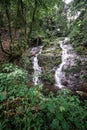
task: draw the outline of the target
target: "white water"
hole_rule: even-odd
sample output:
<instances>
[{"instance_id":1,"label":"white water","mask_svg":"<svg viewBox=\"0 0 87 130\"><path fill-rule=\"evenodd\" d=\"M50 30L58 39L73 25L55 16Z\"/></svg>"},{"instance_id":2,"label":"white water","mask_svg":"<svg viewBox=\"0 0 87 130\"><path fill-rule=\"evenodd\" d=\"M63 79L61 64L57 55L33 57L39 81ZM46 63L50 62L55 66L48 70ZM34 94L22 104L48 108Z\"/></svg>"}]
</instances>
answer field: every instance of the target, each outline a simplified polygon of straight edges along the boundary
<instances>
[{"instance_id":1,"label":"white water","mask_svg":"<svg viewBox=\"0 0 87 130\"><path fill-rule=\"evenodd\" d=\"M54 77L55 75L55 86L58 86L60 88L66 87L62 84L62 81L66 78L65 75L64 69L67 69L67 67L72 67L70 66L74 65L74 60L76 55L75 54L73 51L73 49L71 45L70 44L66 44L67 40L68 42L69 40L68 38L64 38L66 39L62 41L59 41L60 46L62 50L61 61L61 63L57 69L56 69L55 73ZM41 54L42 50L42 47L44 46L37 46L39 47L34 47L31 49L31 53L34 54L33 59L33 70L34 68L33 81L34 85L38 85L40 83L40 79L39 79L41 76L42 70L38 63L38 55ZM47 51L48 53L50 49L48 49ZM54 50L54 48L50 48L53 50Z\"/></svg>"},{"instance_id":2,"label":"white water","mask_svg":"<svg viewBox=\"0 0 87 130\"><path fill-rule=\"evenodd\" d=\"M60 41L59 43L62 50L61 63L60 65L55 72L55 86L58 86L60 88L66 87L63 85L62 84L63 79L65 79L65 72L62 70L65 69L68 67L72 66L74 63L74 56L75 56L73 52L73 50L71 46L67 44L65 46L65 43L70 39L66 38L65 39L64 41Z\"/></svg>"},{"instance_id":3,"label":"white water","mask_svg":"<svg viewBox=\"0 0 87 130\"><path fill-rule=\"evenodd\" d=\"M38 55L41 54L42 50L42 46L38 46L40 47L34 47L32 48L32 52L35 52L33 53L37 52L39 52L35 54L33 60L33 67L34 71L33 78L34 85L38 85L40 82L39 77L41 76L41 72L42 72L41 68L38 63Z\"/></svg>"}]
</instances>

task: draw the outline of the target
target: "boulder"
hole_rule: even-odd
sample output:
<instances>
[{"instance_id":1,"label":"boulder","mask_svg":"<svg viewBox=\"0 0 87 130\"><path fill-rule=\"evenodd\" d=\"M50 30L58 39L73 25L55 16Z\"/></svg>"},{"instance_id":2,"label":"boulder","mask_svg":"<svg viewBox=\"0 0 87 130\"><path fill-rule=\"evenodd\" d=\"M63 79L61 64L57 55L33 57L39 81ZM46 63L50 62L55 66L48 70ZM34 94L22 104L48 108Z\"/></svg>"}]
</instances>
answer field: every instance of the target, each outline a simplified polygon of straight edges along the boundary
<instances>
[{"instance_id":1,"label":"boulder","mask_svg":"<svg viewBox=\"0 0 87 130\"><path fill-rule=\"evenodd\" d=\"M62 85L67 86L68 85L68 81L67 80L63 80L62 83Z\"/></svg>"}]
</instances>

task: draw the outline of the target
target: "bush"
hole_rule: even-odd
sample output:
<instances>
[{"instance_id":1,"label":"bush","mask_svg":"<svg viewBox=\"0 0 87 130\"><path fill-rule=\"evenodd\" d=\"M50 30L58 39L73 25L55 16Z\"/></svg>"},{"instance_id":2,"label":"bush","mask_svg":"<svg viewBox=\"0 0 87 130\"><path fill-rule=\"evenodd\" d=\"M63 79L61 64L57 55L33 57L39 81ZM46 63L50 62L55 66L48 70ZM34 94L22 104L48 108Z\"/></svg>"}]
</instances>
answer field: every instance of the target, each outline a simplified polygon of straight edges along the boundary
<instances>
[{"instance_id":1,"label":"bush","mask_svg":"<svg viewBox=\"0 0 87 130\"><path fill-rule=\"evenodd\" d=\"M58 94L57 92L56 96L52 93L49 94L48 97L42 94L41 91L42 91L41 86L28 88L26 84L26 73L22 70L17 67L14 66L9 64L10 65L5 65L3 68L3 73L0 73L0 130L49 130L47 129L54 130L80 130L86 130L87 128L87 113L86 111L87 107L87 103L85 100L82 104L78 97L72 95L71 91L65 89L63 90L58 91Z\"/></svg>"},{"instance_id":2,"label":"bush","mask_svg":"<svg viewBox=\"0 0 87 130\"><path fill-rule=\"evenodd\" d=\"M76 52L80 55L84 55L84 51L85 51L83 46L79 46L75 48Z\"/></svg>"},{"instance_id":3,"label":"bush","mask_svg":"<svg viewBox=\"0 0 87 130\"><path fill-rule=\"evenodd\" d=\"M8 86L11 86L21 84L25 84L26 82L27 76L26 78L27 74L24 70L19 69L18 67L13 65L14 64L6 64L2 66L2 70L0 74L0 85L2 88L0 89L4 88L2 89L8 88Z\"/></svg>"}]
</instances>

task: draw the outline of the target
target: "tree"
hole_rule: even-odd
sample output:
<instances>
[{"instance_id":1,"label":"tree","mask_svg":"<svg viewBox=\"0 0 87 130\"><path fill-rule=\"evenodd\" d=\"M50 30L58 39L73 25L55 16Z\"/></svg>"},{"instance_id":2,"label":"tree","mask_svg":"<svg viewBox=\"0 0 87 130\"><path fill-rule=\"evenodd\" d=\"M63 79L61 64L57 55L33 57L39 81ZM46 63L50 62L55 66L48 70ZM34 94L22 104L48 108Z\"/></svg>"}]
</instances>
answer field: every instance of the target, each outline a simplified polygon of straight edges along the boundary
<instances>
[{"instance_id":1,"label":"tree","mask_svg":"<svg viewBox=\"0 0 87 130\"><path fill-rule=\"evenodd\" d=\"M2 19L8 23L6 24L5 22L5 27L9 26L8 27L9 35L11 43L10 45L9 52L12 53L13 53L12 47L14 43L14 38L13 33L14 29L17 30L18 30L23 34L24 38L27 38L26 44L28 41L28 44L32 33L35 34L33 33L37 32L41 33L39 31L41 30L43 33L43 29L41 25L41 21L41 20L51 15L51 16L53 15L53 11L55 4L60 5L62 1L63 0L52 0L51 2L48 0L14 0L16 1L12 0L8 0L10 1L5 0L1 0L0 2L1 6L0 4L0 10L1 14L4 13L4 18ZM43 22L42 24L47 21L42 21ZM7 19L5 20L5 15ZM63 20L62 21L63 23Z\"/></svg>"},{"instance_id":2,"label":"tree","mask_svg":"<svg viewBox=\"0 0 87 130\"><path fill-rule=\"evenodd\" d=\"M71 30L72 30L70 34L71 38L72 41L75 46L78 46L83 44L87 42L87 28L86 30L87 26L87 19L86 15L87 17L87 12L86 8L87 2L86 0L82 1L84 0L77 1L79 0L74 0L72 3L71 13L74 15L78 14L79 11L79 14L77 18L71 22Z\"/></svg>"}]
</instances>

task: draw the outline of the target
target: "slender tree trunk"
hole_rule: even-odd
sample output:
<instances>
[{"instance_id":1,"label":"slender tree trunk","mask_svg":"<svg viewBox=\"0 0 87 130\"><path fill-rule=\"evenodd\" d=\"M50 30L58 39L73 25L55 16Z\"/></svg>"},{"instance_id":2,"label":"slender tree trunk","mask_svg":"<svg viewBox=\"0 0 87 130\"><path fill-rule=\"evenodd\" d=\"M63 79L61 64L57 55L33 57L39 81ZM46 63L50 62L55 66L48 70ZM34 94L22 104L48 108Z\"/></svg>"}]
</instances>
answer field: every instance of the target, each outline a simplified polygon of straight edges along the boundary
<instances>
[{"instance_id":1,"label":"slender tree trunk","mask_svg":"<svg viewBox=\"0 0 87 130\"><path fill-rule=\"evenodd\" d=\"M24 28L25 32L24 30L26 36L26 16L24 12L23 0L22 2L22 0L18 0L18 9L17 13L21 12L20 13L21 19L23 23Z\"/></svg>"},{"instance_id":2,"label":"slender tree trunk","mask_svg":"<svg viewBox=\"0 0 87 130\"><path fill-rule=\"evenodd\" d=\"M36 5L38 5L37 0L35 0L35 6L33 11L32 20L30 25L30 29L28 33L28 34L27 42L29 42L29 38L32 32L33 26L35 20L35 16L37 9L38 6Z\"/></svg>"},{"instance_id":3,"label":"slender tree trunk","mask_svg":"<svg viewBox=\"0 0 87 130\"><path fill-rule=\"evenodd\" d=\"M9 34L11 42L11 44L13 40L12 37L11 24L10 15L8 7L8 6L5 2L5 10L8 21Z\"/></svg>"},{"instance_id":4,"label":"slender tree trunk","mask_svg":"<svg viewBox=\"0 0 87 130\"><path fill-rule=\"evenodd\" d=\"M26 37L26 14L24 14L24 9L23 2L24 1L20 0L21 8L22 17L24 25L25 35Z\"/></svg>"}]
</instances>

